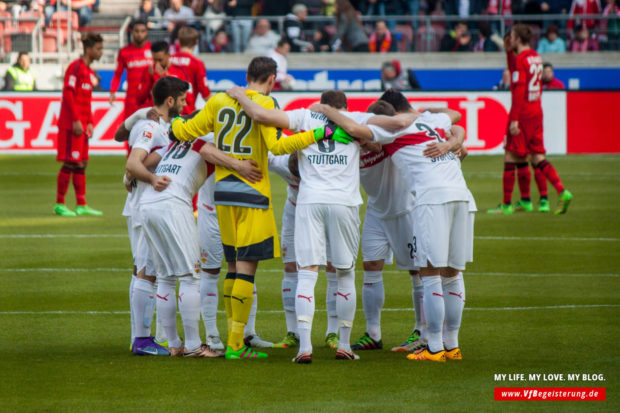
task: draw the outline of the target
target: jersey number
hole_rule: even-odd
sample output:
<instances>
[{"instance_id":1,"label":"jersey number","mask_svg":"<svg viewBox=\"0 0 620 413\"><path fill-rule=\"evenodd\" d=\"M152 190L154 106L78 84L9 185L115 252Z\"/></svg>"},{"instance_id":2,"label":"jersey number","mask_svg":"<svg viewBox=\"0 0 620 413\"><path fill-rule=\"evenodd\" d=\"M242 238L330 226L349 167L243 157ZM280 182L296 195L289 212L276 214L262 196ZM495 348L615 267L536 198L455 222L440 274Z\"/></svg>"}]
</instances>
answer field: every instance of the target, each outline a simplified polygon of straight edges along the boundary
<instances>
[{"instance_id":1,"label":"jersey number","mask_svg":"<svg viewBox=\"0 0 620 413\"><path fill-rule=\"evenodd\" d=\"M532 76L529 83L529 92L539 92L540 88L540 84L542 77L543 64L531 64L529 70L529 71Z\"/></svg>"},{"instance_id":2,"label":"jersey number","mask_svg":"<svg viewBox=\"0 0 620 413\"><path fill-rule=\"evenodd\" d=\"M165 155L162 160L164 161L171 157L173 159L180 159L184 157L189 151L193 142L175 142L173 146L169 149Z\"/></svg>"},{"instance_id":3,"label":"jersey number","mask_svg":"<svg viewBox=\"0 0 620 413\"><path fill-rule=\"evenodd\" d=\"M422 123L416 123L416 127L421 131L426 131L426 135L430 137L436 138L439 142L445 142L445 139L441 138L441 136L432 128L426 124Z\"/></svg>"},{"instance_id":4,"label":"jersey number","mask_svg":"<svg viewBox=\"0 0 620 413\"><path fill-rule=\"evenodd\" d=\"M414 236L412 240L413 241L412 243L408 243L408 245L407 245L410 251L410 258L413 259L414 259L415 253L417 252L416 237Z\"/></svg>"},{"instance_id":5,"label":"jersey number","mask_svg":"<svg viewBox=\"0 0 620 413\"><path fill-rule=\"evenodd\" d=\"M252 154L252 147L248 146L242 146L242 142L252 128L253 124L252 119L242 110L238 113L232 108L226 107L219 111L217 121L223 125L217 136L217 146L222 152L231 153L238 155L247 155ZM233 138L233 146L224 143L224 139L231 130L235 124L241 127Z\"/></svg>"}]
</instances>

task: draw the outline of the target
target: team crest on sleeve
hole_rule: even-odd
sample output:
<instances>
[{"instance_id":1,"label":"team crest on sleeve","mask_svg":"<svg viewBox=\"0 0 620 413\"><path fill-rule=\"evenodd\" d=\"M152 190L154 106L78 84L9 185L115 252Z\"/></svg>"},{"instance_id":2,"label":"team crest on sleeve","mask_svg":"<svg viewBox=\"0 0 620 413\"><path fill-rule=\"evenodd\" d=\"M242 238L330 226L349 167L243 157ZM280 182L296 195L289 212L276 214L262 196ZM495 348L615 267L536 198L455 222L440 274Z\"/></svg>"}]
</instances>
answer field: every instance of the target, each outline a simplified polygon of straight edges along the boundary
<instances>
[{"instance_id":1,"label":"team crest on sleeve","mask_svg":"<svg viewBox=\"0 0 620 413\"><path fill-rule=\"evenodd\" d=\"M148 139L151 139L152 137L152 133L149 131L143 131L142 135L144 135L142 136Z\"/></svg>"},{"instance_id":2,"label":"team crest on sleeve","mask_svg":"<svg viewBox=\"0 0 620 413\"><path fill-rule=\"evenodd\" d=\"M68 81L68 85L75 88L77 79L75 75L70 75Z\"/></svg>"},{"instance_id":3,"label":"team crest on sleeve","mask_svg":"<svg viewBox=\"0 0 620 413\"><path fill-rule=\"evenodd\" d=\"M519 78L519 73L520 72L516 71L514 73L513 71L513 75L512 78L513 82L518 82Z\"/></svg>"}]
</instances>

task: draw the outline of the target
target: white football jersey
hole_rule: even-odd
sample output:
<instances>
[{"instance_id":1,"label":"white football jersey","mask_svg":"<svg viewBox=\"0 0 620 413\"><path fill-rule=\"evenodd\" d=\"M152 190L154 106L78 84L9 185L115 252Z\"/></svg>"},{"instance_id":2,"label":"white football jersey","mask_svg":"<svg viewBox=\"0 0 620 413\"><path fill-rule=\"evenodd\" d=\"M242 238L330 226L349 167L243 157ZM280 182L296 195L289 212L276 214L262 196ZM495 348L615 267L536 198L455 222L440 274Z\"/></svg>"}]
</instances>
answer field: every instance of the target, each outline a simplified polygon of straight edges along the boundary
<instances>
[{"instance_id":1,"label":"white football jersey","mask_svg":"<svg viewBox=\"0 0 620 413\"><path fill-rule=\"evenodd\" d=\"M360 149L357 143L344 144L330 140L322 140L303 149L299 158L299 169L301 180L297 204L337 204L349 206L357 206L363 204L359 189L359 157ZM286 112L289 117L289 130L294 131L308 131L325 125L328 120L325 115L313 112L307 109L299 109ZM341 112L359 123L364 124L373 114L357 112Z\"/></svg>"},{"instance_id":2,"label":"white football jersey","mask_svg":"<svg viewBox=\"0 0 620 413\"><path fill-rule=\"evenodd\" d=\"M168 135L169 133L169 124L161 119L159 122L160 123L146 119L137 121L131 129L128 143L130 151L136 148L146 150L147 154L159 149L167 146L170 142ZM136 179L133 183L132 192L128 193L122 215L127 216L133 216L134 209L137 208L140 198L145 189L151 185Z\"/></svg>"},{"instance_id":3,"label":"white football jersey","mask_svg":"<svg viewBox=\"0 0 620 413\"><path fill-rule=\"evenodd\" d=\"M370 124L375 140L383 143L390 142L382 147L391 156L402 176L406 178L409 188L414 195L416 204L440 204L455 201L470 201L471 195L466 185L460 166L460 160L451 152L437 158L424 157L423 152L429 143L436 141L444 141L447 133L451 127L451 122L448 115L441 113L434 114L425 112L408 127L393 134Z\"/></svg>"},{"instance_id":4,"label":"white football jersey","mask_svg":"<svg viewBox=\"0 0 620 413\"><path fill-rule=\"evenodd\" d=\"M414 198L405 181L402 177L397 167L383 148L380 152L366 152L361 154L360 159L360 181L365 191L368 195L367 206L367 212L372 214L377 217L384 219L397 217L413 210L414 204Z\"/></svg>"},{"instance_id":5,"label":"white football jersey","mask_svg":"<svg viewBox=\"0 0 620 413\"><path fill-rule=\"evenodd\" d=\"M203 138L199 138L191 142L176 142L170 143L154 173L159 176L168 176L171 180L166 189L160 192L154 190L152 186L149 186L141 197L140 204L150 203L172 198L177 198L191 206L192 198L204 183L208 173L208 169L212 171L214 167L203 159L200 155L200 149L208 142Z\"/></svg>"},{"instance_id":6,"label":"white football jersey","mask_svg":"<svg viewBox=\"0 0 620 413\"><path fill-rule=\"evenodd\" d=\"M299 190L299 183L295 179L289 169L288 164L291 154L280 155L276 156L270 152L268 153L269 161L268 168L270 172L274 172L283 178L287 183L287 200L291 202L295 206L297 202L297 198Z\"/></svg>"},{"instance_id":7,"label":"white football jersey","mask_svg":"<svg viewBox=\"0 0 620 413\"><path fill-rule=\"evenodd\" d=\"M216 214L214 197L215 183L214 165L207 163L207 176L203 184L198 191L197 207L205 209L209 213ZM211 133L207 134L204 138L207 143L214 143L214 135L211 131Z\"/></svg>"}]
</instances>

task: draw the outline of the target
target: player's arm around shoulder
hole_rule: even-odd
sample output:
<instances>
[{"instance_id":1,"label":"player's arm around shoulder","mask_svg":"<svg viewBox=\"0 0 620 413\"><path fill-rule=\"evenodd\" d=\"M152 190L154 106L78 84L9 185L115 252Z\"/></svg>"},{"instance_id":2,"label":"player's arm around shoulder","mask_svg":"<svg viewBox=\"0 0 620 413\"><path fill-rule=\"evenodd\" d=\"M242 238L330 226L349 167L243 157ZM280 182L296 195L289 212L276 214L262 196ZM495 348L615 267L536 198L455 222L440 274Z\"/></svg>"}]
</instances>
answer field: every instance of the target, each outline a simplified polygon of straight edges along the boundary
<instances>
[{"instance_id":1,"label":"player's arm around shoulder","mask_svg":"<svg viewBox=\"0 0 620 413\"><path fill-rule=\"evenodd\" d=\"M318 103L314 103L309 109L314 112L323 113L331 121L339 126L350 135L357 138L367 140L372 140L373 136L372 132L367 126L359 124L354 120L344 115L338 110L328 105Z\"/></svg>"},{"instance_id":2,"label":"player's arm around shoulder","mask_svg":"<svg viewBox=\"0 0 620 413\"><path fill-rule=\"evenodd\" d=\"M227 155L218 149L211 143L205 143L200 150L200 154L203 159L212 164L225 167L236 171L245 179L252 183L258 183L262 178L262 173L258 168L258 164L253 159L240 160Z\"/></svg>"},{"instance_id":3,"label":"player's arm around shoulder","mask_svg":"<svg viewBox=\"0 0 620 413\"><path fill-rule=\"evenodd\" d=\"M169 137L173 140L186 141L191 141L201 136L207 135L208 133L213 131L214 115L217 103L217 99L220 94L217 94L208 100L202 110L195 112L187 117L180 116L172 120L170 129L171 133Z\"/></svg>"},{"instance_id":4,"label":"player's arm around shoulder","mask_svg":"<svg viewBox=\"0 0 620 413\"><path fill-rule=\"evenodd\" d=\"M245 88L236 86L226 91L230 97L238 101L247 115L255 121L264 124L280 128L289 128L289 118L285 112L277 108L274 103L269 104L269 99L273 102L272 98L266 98L262 105L254 101L247 96Z\"/></svg>"}]
</instances>

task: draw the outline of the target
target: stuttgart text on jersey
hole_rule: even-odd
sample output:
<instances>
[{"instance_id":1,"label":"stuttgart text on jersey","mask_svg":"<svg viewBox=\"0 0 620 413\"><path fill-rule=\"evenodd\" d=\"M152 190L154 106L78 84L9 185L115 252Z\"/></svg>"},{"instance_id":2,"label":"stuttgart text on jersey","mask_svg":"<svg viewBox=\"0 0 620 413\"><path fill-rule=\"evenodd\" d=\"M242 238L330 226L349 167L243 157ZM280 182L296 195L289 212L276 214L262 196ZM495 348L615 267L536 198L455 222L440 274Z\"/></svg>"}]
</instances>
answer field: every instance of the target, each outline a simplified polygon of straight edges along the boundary
<instances>
[{"instance_id":1,"label":"stuttgart text on jersey","mask_svg":"<svg viewBox=\"0 0 620 413\"><path fill-rule=\"evenodd\" d=\"M155 174L165 174L165 173L177 175L180 171L182 167L181 165L171 164L159 164L155 171Z\"/></svg>"},{"instance_id":2,"label":"stuttgart text on jersey","mask_svg":"<svg viewBox=\"0 0 620 413\"><path fill-rule=\"evenodd\" d=\"M348 155L339 155L321 154L319 155L315 154L311 154L306 157L309 163L316 165L348 165Z\"/></svg>"}]
</instances>

